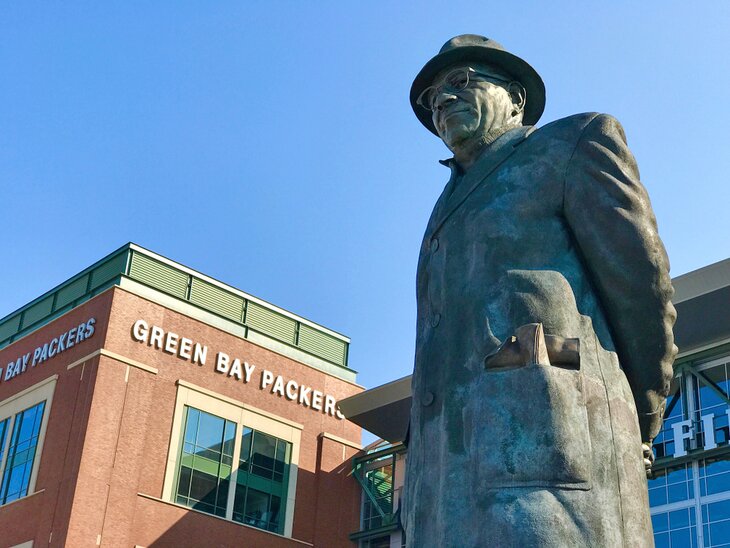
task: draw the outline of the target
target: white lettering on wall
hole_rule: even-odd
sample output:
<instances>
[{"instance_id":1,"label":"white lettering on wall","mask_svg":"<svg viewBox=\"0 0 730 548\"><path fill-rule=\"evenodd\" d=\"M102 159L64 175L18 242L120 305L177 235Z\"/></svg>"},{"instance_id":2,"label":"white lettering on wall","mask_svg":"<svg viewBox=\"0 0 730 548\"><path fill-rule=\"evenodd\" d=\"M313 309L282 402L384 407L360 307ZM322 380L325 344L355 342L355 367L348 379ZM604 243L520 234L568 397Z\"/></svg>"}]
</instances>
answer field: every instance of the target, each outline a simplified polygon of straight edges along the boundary
<instances>
[{"instance_id":1,"label":"white lettering on wall","mask_svg":"<svg viewBox=\"0 0 730 548\"><path fill-rule=\"evenodd\" d=\"M694 430L692 420L684 420L686 421L681 421L672 425L675 443L675 450L674 457L686 456L687 452L685 448L684 440L691 440L694 436Z\"/></svg>"},{"instance_id":2,"label":"white lettering on wall","mask_svg":"<svg viewBox=\"0 0 730 548\"><path fill-rule=\"evenodd\" d=\"M207 347L170 331L166 332L159 326L150 326L143 319L139 319L133 324L131 332L133 340L147 345L153 348L178 357L184 360L201 365L205 364L207 353Z\"/></svg>"},{"instance_id":3,"label":"white lettering on wall","mask_svg":"<svg viewBox=\"0 0 730 548\"><path fill-rule=\"evenodd\" d=\"M0 368L0 380L5 382L25 372L30 367L35 367L53 357L64 352L77 344L91 337L95 331L95 318L91 317L86 321L68 330L53 338L49 341L35 348L32 353L30 352L8 363L4 368Z\"/></svg>"},{"instance_id":4,"label":"white lettering on wall","mask_svg":"<svg viewBox=\"0 0 730 548\"><path fill-rule=\"evenodd\" d=\"M674 447L674 452L673 457L682 457L688 455L688 449L692 448L693 442L698 442L697 436L698 432L695 423L691 420L685 420L672 424ZM718 444L715 435L714 423L715 419L715 415L702 415L700 420L704 434L702 447L697 447L698 449L709 450L717 448ZM730 407L725 412L730 423Z\"/></svg>"},{"instance_id":5,"label":"white lettering on wall","mask_svg":"<svg viewBox=\"0 0 730 548\"><path fill-rule=\"evenodd\" d=\"M262 390L267 389L271 394L283 397L290 401L295 402L304 407L316 410L328 415L341 419L345 418L336 407L336 399L332 396L324 393L311 387L303 385L292 379L286 379L280 375L276 375L268 370L262 370L260 386Z\"/></svg>"},{"instance_id":6,"label":"white lettering on wall","mask_svg":"<svg viewBox=\"0 0 730 548\"><path fill-rule=\"evenodd\" d=\"M151 348L201 366L205 364L208 351L207 346L156 325L151 325L141 318L133 323L131 330L132 339ZM302 384L294 379L289 379L262 368L259 379L259 388L293 403L314 410L341 420L345 418L337 408L336 399L331 395ZM247 384L251 382L256 366L222 351L217 351L215 356L214 372L236 382ZM62 343L60 338L51 341L54 345L52 349L47 344L45 349L36 349L39 360L45 354L55 351ZM6 376L9 369L24 368L30 356L25 359L24 363L22 358L6 367ZM66 333L66 346L71 335ZM34 353L33 361L37 360Z\"/></svg>"}]
</instances>

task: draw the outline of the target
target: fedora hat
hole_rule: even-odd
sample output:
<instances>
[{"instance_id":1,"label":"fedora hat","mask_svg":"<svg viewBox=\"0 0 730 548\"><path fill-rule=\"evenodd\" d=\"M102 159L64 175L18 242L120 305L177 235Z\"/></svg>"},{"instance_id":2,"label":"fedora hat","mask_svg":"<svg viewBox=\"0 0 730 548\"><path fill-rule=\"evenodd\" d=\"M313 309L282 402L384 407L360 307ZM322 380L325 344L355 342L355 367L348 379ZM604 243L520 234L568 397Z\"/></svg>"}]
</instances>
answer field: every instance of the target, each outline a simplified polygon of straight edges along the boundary
<instances>
[{"instance_id":1,"label":"fedora hat","mask_svg":"<svg viewBox=\"0 0 730 548\"><path fill-rule=\"evenodd\" d=\"M410 102L417 117L426 128L438 136L432 120L432 113L417 104L417 100L422 91L432 84L436 75L449 66L460 63L482 63L498 67L524 86L526 93L526 102L522 121L527 125L534 125L539 119L543 112L545 104L545 89L543 81L538 74L527 62L505 50L498 42L479 35L465 34L454 37L446 42L437 55L428 61L415 78L410 91Z\"/></svg>"}]
</instances>

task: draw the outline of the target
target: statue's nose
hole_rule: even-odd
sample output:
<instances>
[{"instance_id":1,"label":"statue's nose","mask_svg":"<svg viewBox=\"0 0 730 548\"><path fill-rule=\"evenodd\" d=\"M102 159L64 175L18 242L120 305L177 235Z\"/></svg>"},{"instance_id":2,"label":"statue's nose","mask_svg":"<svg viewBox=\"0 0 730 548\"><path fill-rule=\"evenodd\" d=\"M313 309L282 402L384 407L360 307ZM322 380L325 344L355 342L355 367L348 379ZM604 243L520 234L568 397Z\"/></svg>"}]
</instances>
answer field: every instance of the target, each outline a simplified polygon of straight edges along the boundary
<instances>
[{"instance_id":1,"label":"statue's nose","mask_svg":"<svg viewBox=\"0 0 730 548\"><path fill-rule=\"evenodd\" d=\"M451 103L457 100L457 96L443 91L439 93L434 101L434 110L442 111L442 110Z\"/></svg>"}]
</instances>

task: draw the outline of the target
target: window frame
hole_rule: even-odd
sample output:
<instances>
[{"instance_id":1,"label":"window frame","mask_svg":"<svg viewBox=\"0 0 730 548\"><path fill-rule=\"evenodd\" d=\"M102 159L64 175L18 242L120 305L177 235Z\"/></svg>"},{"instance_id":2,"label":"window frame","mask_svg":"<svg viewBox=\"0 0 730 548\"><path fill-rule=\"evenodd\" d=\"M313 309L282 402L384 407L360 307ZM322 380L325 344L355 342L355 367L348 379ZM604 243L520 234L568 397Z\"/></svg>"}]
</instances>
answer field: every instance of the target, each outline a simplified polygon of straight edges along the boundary
<instances>
[{"instance_id":1,"label":"window frame","mask_svg":"<svg viewBox=\"0 0 730 548\"><path fill-rule=\"evenodd\" d=\"M0 461L0 482L2 482L7 464L8 454L14 431L15 423L18 414L33 407L41 402L45 402L34 455L32 467L26 494L18 498L0 505L0 508L33 495L37 493L35 489L42 456L47 427L52 407L52 402L58 378L57 373L11 396L0 402L0 422L9 419L3 446L0 450L2 457Z\"/></svg>"},{"instance_id":2,"label":"window frame","mask_svg":"<svg viewBox=\"0 0 730 548\"><path fill-rule=\"evenodd\" d=\"M177 504L175 499L178 471L178 461L184 439L185 419L185 406L190 407L212 414L236 424L232 469L224 519L245 526L254 528L258 530L291 538L292 534L300 448L303 425L275 415L247 404L180 379L176 383L178 387L175 406L162 495L162 499L189 510L193 508ZM291 443L291 453L288 482L286 494L281 500L284 505L283 528L282 533L274 533L233 520L233 504L241 451L241 435L244 426Z\"/></svg>"}]
</instances>

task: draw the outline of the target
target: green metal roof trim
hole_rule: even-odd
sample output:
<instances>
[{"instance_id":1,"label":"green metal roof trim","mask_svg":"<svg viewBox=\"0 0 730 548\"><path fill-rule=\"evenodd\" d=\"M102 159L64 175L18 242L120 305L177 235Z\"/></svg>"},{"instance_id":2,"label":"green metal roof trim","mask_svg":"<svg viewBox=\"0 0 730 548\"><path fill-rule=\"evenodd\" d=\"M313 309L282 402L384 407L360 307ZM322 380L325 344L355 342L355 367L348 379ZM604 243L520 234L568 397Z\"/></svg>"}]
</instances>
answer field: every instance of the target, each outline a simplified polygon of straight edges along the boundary
<instances>
[{"instance_id":1,"label":"green metal roof trim","mask_svg":"<svg viewBox=\"0 0 730 548\"><path fill-rule=\"evenodd\" d=\"M251 330L286 344L341 367L347 367L349 339L279 308L130 243L124 246L58 286L0 320L0 349L35 330L127 277L246 327L246 335Z\"/></svg>"}]
</instances>

